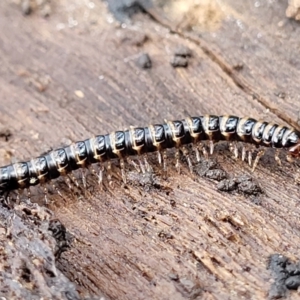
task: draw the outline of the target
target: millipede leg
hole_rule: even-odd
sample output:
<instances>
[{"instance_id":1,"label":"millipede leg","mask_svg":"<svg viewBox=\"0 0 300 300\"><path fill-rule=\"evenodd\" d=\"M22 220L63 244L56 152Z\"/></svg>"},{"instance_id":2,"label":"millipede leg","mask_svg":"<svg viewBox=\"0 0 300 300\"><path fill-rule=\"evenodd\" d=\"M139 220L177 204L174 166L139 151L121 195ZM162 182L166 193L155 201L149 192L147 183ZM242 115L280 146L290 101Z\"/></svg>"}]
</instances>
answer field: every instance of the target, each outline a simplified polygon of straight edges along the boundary
<instances>
[{"instance_id":1,"label":"millipede leg","mask_svg":"<svg viewBox=\"0 0 300 300\"><path fill-rule=\"evenodd\" d=\"M71 180L72 180L70 176L69 178L69 174L68 176L64 178L64 180L67 185L68 186L70 191L72 191L72 187Z\"/></svg>"},{"instance_id":2,"label":"millipede leg","mask_svg":"<svg viewBox=\"0 0 300 300\"><path fill-rule=\"evenodd\" d=\"M20 189L16 191L17 197L16 201L18 205L20 202L20 194L24 193L22 192L24 191Z\"/></svg>"},{"instance_id":3,"label":"millipede leg","mask_svg":"<svg viewBox=\"0 0 300 300\"><path fill-rule=\"evenodd\" d=\"M111 162L108 162L107 165L107 177L109 184L112 188L113 185L112 176L112 167Z\"/></svg>"},{"instance_id":4,"label":"millipede leg","mask_svg":"<svg viewBox=\"0 0 300 300\"><path fill-rule=\"evenodd\" d=\"M93 173L92 174L98 177L98 175L95 169L91 164L89 167L88 165L89 170Z\"/></svg>"},{"instance_id":5,"label":"millipede leg","mask_svg":"<svg viewBox=\"0 0 300 300\"><path fill-rule=\"evenodd\" d=\"M238 157L238 151L237 142L231 142L229 145L229 147L230 151L234 154L234 158L237 159Z\"/></svg>"},{"instance_id":6,"label":"millipede leg","mask_svg":"<svg viewBox=\"0 0 300 300\"><path fill-rule=\"evenodd\" d=\"M162 162L162 156L161 151L157 151L158 158L158 162L161 166Z\"/></svg>"},{"instance_id":7,"label":"millipede leg","mask_svg":"<svg viewBox=\"0 0 300 300\"><path fill-rule=\"evenodd\" d=\"M95 175L98 179L98 184L101 185L102 181L102 179L100 177L100 173L101 171L98 173L95 168L91 165L90 164L89 168L93 175Z\"/></svg>"},{"instance_id":8,"label":"millipede leg","mask_svg":"<svg viewBox=\"0 0 300 300\"><path fill-rule=\"evenodd\" d=\"M103 177L104 169L103 165L99 163L99 168L98 179L98 183L100 186L103 182Z\"/></svg>"},{"instance_id":9,"label":"millipede leg","mask_svg":"<svg viewBox=\"0 0 300 300\"><path fill-rule=\"evenodd\" d=\"M139 166L137 166L139 165L134 162L136 161L134 161L130 158L128 156L127 161L128 163L133 166L136 170L136 171L140 173L141 171Z\"/></svg>"},{"instance_id":10,"label":"millipede leg","mask_svg":"<svg viewBox=\"0 0 300 300\"><path fill-rule=\"evenodd\" d=\"M179 149L176 149L175 156L176 162L175 166L178 172L179 175L180 173L180 169L181 165L180 162L180 153Z\"/></svg>"},{"instance_id":11,"label":"millipede leg","mask_svg":"<svg viewBox=\"0 0 300 300\"><path fill-rule=\"evenodd\" d=\"M162 155L163 161L163 169L166 175L167 173L167 155L166 151L163 151Z\"/></svg>"},{"instance_id":12,"label":"millipede leg","mask_svg":"<svg viewBox=\"0 0 300 300\"><path fill-rule=\"evenodd\" d=\"M79 183L74 174L71 172L72 173L68 174L69 180L70 178L72 182L75 183L76 186L79 187ZM69 186L70 190L71 189L73 188ZM69 182L70 184L70 181Z\"/></svg>"},{"instance_id":13,"label":"millipede leg","mask_svg":"<svg viewBox=\"0 0 300 300\"><path fill-rule=\"evenodd\" d=\"M242 161L244 161L246 157L246 148L243 144L242 149Z\"/></svg>"},{"instance_id":14,"label":"millipede leg","mask_svg":"<svg viewBox=\"0 0 300 300\"><path fill-rule=\"evenodd\" d=\"M138 158L140 169L143 174L145 173L145 167L141 159L139 158Z\"/></svg>"},{"instance_id":15,"label":"millipede leg","mask_svg":"<svg viewBox=\"0 0 300 300\"><path fill-rule=\"evenodd\" d=\"M206 160L208 160L209 156L206 148L204 144L203 146L202 142L199 146L201 147L202 151L203 154Z\"/></svg>"},{"instance_id":16,"label":"millipede leg","mask_svg":"<svg viewBox=\"0 0 300 300\"><path fill-rule=\"evenodd\" d=\"M122 176L123 181L126 185L127 180L126 177L125 164L124 159L120 159L121 174Z\"/></svg>"},{"instance_id":17,"label":"millipede leg","mask_svg":"<svg viewBox=\"0 0 300 300\"><path fill-rule=\"evenodd\" d=\"M253 156L253 154L256 148L252 145L250 145L248 151L248 163L250 167L252 166Z\"/></svg>"},{"instance_id":18,"label":"millipede leg","mask_svg":"<svg viewBox=\"0 0 300 300\"><path fill-rule=\"evenodd\" d=\"M48 202L49 204L47 196L48 191L47 187L43 184L41 184L42 189L44 194L44 202L47 206Z\"/></svg>"},{"instance_id":19,"label":"millipede leg","mask_svg":"<svg viewBox=\"0 0 300 300\"><path fill-rule=\"evenodd\" d=\"M28 187L27 190L27 195L29 202L31 199L31 194L30 187Z\"/></svg>"},{"instance_id":20,"label":"millipede leg","mask_svg":"<svg viewBox=\"0 0 300 300\"><path fill-rule=\"evenodd\" d=\"M280 152L280 149L276 149L275 152L275 160L279 166L283 165L281 164L281 160L279 156Z\"/></svg>"},{"instance_id":21,"label":"millipede leg","mask_svg":"<svg viewBox=\"0 0 300 300\"><path fill-rule=\"evenodd\" d=\"M10 205L11 201L9 195L8 195L4 197L4 202L8 207ZM19 202L15 203L18 204L19 204Z\"/></svg>"},{"instance_id":22,"label":"millipede leg","mask_svg":"<svg viewBox=\"0 0 300 300\"><path fill-rule=\"evenodd\" d=\"M196 156L196 161L199 162L200 162L200 154L199 150L196 145L193 145L193 151L195 152Z\"/></svg>"},{"instance_id":23,"label":"millipede leg","mask_svg":"<svg viewBox=\"0 0 300 300\"><path fill-rule=\"evenodd\" d=\"M252 172L254 172L255 168L256 168L259 161L262 156L263 156L265 152L266 151L262 149L260 150L259 150L256 157L253 165Z\"/></svg>"},{"instance_id":24,"label":"millipede leg","mask_svg":"<svg viewBox=\"0 0 300 300\"><path fill-rule=\"evenodd\" d=\"M59 196L64 199L63 195L61 193L58 188L55 184L52 184L52 186Z\"/></svg>"},{"instance_id":25,"label":"millipede leg","mask_svg":"<svg viewBox=\"0 0 300 300\"><path fill-rule=\"evenodd\" d=\"M182 148L183 153L187 160L190 172L193 173L193 166L191 161L189 152L187 148L185 147Z\"/></svg>"},{"instance_id":26,"label":"millipede leg","mask_svg":"<svg viewBox=\"0 0 300 300\"><path fill-rule=\"evenodd\" d=\"M215 141L211 140L209 142L209 151L210 155L212 155L214 151L214 142Z\"/></svg>"},{"instance_id":27,"label":"millipede leg","mask_svg":"<svg viewBox=\"0 0 300 300\"><path fill-rule=\"evenodd\" d=\"M286 158L289 163L293 163L294 162L294 158L289 154L288 155L287 153Z\"/></svg>"},{"instance_id":28,"label":"millipede leg","mask_svg":"<svg viewBox=\"0 0 300 300\"><path fill-rule=\"evenodd\" d=\"M86 176L86 169L81 169L81 172L82 182L85 189L87 187Z\"/></svg>"},{"instance_id":29,"label":"millipede leg","mask_svg":"<svg viewBox=\"0 0 300 300\"><path fill-rule=\"evenodd\" d=\"M253 152L254 151L250 150L248 152L248 163L251 168L252 162L252 160Z\"/></svg>"},{"instance_id":30,"label":"millipede leg","mask_svg":"<svg viewBox=\"0 0 300 300\"><path fill-rule=\"evenodd\" d=\"M147 172L152 172L152 168L149 162L148 161L146 153L144 156L145 169L146 167Z\"/></svg>"}]
</instances>

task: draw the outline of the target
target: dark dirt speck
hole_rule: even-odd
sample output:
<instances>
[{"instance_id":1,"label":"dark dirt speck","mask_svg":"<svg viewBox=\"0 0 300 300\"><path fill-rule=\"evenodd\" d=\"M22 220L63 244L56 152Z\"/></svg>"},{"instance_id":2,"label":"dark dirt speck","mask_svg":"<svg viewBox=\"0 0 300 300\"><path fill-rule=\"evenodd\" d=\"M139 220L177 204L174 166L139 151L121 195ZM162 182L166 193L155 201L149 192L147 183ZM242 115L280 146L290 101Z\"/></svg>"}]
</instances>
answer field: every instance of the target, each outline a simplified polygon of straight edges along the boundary
<instances>
[{"instance_id":1,"label":"dark dirt speck","mask_svg":"<svg viewBox=\"0 0 300 300\"><path fill-rule=\"evenodd\" d=\"M150 190L157 189L164 189L164 186L161 185L159 179L154 173L150 172L143 173L133 172L128 172L127 175L127 183L133 186L141 186L145 192L149 192Z\"/></svg>"},{"instance_id":2,"label":"dark dirt speck","mask_svg":"<svg viewBox=\"0 0 300 300\"><path fill-rule=\"evenodd\" d=\"M219 182L218 186L217 184L217 189L221 191L225 191L228 192L236 190L238 192L242 194L251 195L257 195L261 193L262 193L262 191L260 187L256 181L251 177L247 175L243 175L238 177L229 179L225 179Z\"/></svg>"},{"instance_id":3,"label":"dark dirt speck","mask_svg":"<svg viewBox=\"0 0 300 300\"><path fill-rule=\"evenodd\" d=\"M278 97L282 99L285 99L286 98L286 94L287 93L280 91L273 93Z\"/></svg>"},{"instance_id":4,"label":"dark dirt speck","mask_svg":"<svg viewBox=\"0 0 300 300\"><path fill-rule=\"evenodd\" d=\"M136 62L138 67L140 67L142 69L148 69L152 67L152 64L150 56L146 53L142 53L137 59Z\"/></svg>"},{"instance_id":5,"label":"dark dirt speck","mask_svg":"<svg viewBox=\"0 0 300 300\"><path fill-rule=\"evenodd\" d=\"M127 21L135 14L143 12L152 7L153 7L152 1L150 0L108 0L107 3L108 3L108 7L111 12L118 21L123 22Z\"/></svg>"},{"instance_id":6,"label":"dark dirt speck","mask_svg":"<svg viewBox=\"0 0 300 300\"><path fill-rule=\"evenodd\" d=\"M173 208L176 207L176 201L172 199L170 200L170 204Z\"/></svg>"},{"instance_id":7,"label":"dark dirt speck","mask_svg":"<svg viewBox=\"0 0 300 300\"><path fill-rule=\"evenodd\" d=\"M219 181L225 178L227 178L227 174L221 167L215 159L211 159L207 160L204 160L196 164L194 168L196 174L202 177L206 177L211 179Z\"/></svg>"},{"instance_id":8,"label":"dark dirt speck","mask_svg":"<svg viewBox=\"0 0 300 300\"><path fill-rule=\"evenodd\" d=\"M200 299L201 293L202 295L203 290L201 286L198 282L195 282L187 278L180 278L179 280L175 281L176 287L181 293L185 299Z\"/></svg>"},{"instance_id":9,"label":"dark dirt speck","mask_svg":"<svg viewBox=\"0 0 300 300\"><path fill-rule=\"evenodd\" d=\"M52 10L51 7L51 0L36 1L26 0L21 0L20 4L22 13L25 16L29 15L35 11L36 10L38 10L41 16L45 18L49 16L50 15Z\"/></svg>"},{"instance_id":10,"label":"dark dirt speck","mask_svg":"<svg viewBox=\"0 0 300 300\"><path fill-rule=\"evenodd\" d=\"M187 67L188 65L188 59L185 57L177 56L173 56L170 62L170 63L174 68L181 67Z\"/></svg>"},{"instance_id":11,"label":"dark dirt speck","mask_svg":"<svg viewBox=\"0 0 300 300\"><path fill-rule=\"evenodd\" d=\"M59 220L55 219L50 221L48 230L51 232L57 243L55 249L55 258L59 258L63 252L67 251L70 247L72 240L71 236L67 231L65 227Z\"/></svg>"},{"instance_id":12,"label":"dark dirt speck","mask_svg":"<svg viewBox=\"0 0 300 300\"><path fill-rule=\"evenodd\" d=\"M226 178L227 178L227 174L224 170L218 169L214 169L212 170L208 170L205 175L206 177L211 179L213 180L220 181Z\"/></svg>"},{"instance_id":13,"label":"dark dirt speck","mask_svg":"<svg viewBox=\"0 0 300 300\"><path fill-rule=\"evenodd\" d=\"M171 273L168 275L170 279L174 281L178 281L179 279L179 278L178 274Z\"/></svg>"},{"instance_id":14,"label":"dark dirt speck","mask_svg":"<svg viewBox=\"0 0 300 300\"><path fill-rule=\"evenodd\" d=\"M6 140L7 142L12 135L11 130L7 128L0 128L0 138L4 138L5 142Z\"/></svg>"},{"instance_id":15,"label":"dark dirt speck","mask_svg":"<svg viewBox=\"0 0 300 300\"><path fill-rule=\"evenodd\" d=\"M260 187L256 181L251 177L247 175L243 175L235 179L238 185L238 191L245 194L252 195L256 195L262 192L261 188Z\"/></svg>"},{"instance_id":16,"label":"dark dirt speck","mask_svg":"<svg viewBox=\"0 0 300 300\"><path fill-rule=\"evenodd\" d=\"M279 254L274 254L269 257L268 267L267 267L272 273L273 277L275 281L271 286L269 293L269 299L276 299L281 298L286 296L287 290L296 290L300 285L300 260L296 264L283 255Z\"/></svg>"},{"instance_id":17,"label":"dark dirt speck","mask_svg":"<svg viewBox=\"0 0 300 300\"><path fill-rule=\"evenodd\" d=\"M175 56L186 57L191 57L192 55L192 50L187 47L183 45L180 45L175 49L174 54Z\"/></svg>"},{"instance_id":18,"label":"dark dirt speck","mask_svg":"<svg viewBox=\"0 0 300 300\"><path fill-rule=\"evenodd\" d=\"M220 181L217 186L217 189L221 191L224 191L229 192L235 190L236 190L237 183L236 182L234 179L225 179L221 181Z\"/></svg>"},{"instance_id":19,"label":"dark dirt speck","mask_svg":"<svg viewBox=\"0 0 300 300\"><path fill-rule=\"evenodd\" d=\"M174 68L179 67L187 67L189 62L189 60L192 56L192 51L187 47L183 45L178 45L174 52L173 58L172 56L170 63Z\"/></svg>"},{"instance_id":20,"label":"dark dirt speck","mask_svg":"<svg viewBox=\"0 0 300 300\"><path fill-rule=\"evenodd\" d=\"M169 233L162 230L162 232L161 230L158 234L158 237L162 240L166 241L167 240L172 239L174 238L172 234Z\"/></svg>"},{"instance_id":21,"label":"dark dirt speck","mask_svg":"<svg viewBox=\"0 0 300 300\"><path fill-rule=\"evenodd\" d=\"M233 69L237 71L241 71L244 67L243 63L238 63L234 65L233 64Z\"/></svg>"},{"instance_id":22,"label":"dark dirt speck","mask_svg":"<svg viewBox=\"0 0 300 300\"><path fill-rule=\"evenodd\" d=\"M21 3L21 10L23 14L23 15L27 15L31 14L32 10L30 3L30 1L28 0L23 0Z\"/></svg>"},{"instance_id":23,"label":"dark dirt speck","mask_svg":"<svg viewBox=\"0 0 300 300\"><path fill-rule=\"evenodd\" d=\"M286 287L289 289L297 290L300 285L300 276L298 275L294 276L292 276L287 278L285 282Z\"/></svg>"},{"instance_id":24,"label":"dark dirt speck","mask_svg":"<svg viewBox=\"0 0 300 300\"><path fill-rule=\"evenodd\" d=\"M257 205L261 205L262 204L262 200L261 199L256 197L252 197L251 199L250 197L250 201L254 204Z\"/></svg>"}]
</instances>

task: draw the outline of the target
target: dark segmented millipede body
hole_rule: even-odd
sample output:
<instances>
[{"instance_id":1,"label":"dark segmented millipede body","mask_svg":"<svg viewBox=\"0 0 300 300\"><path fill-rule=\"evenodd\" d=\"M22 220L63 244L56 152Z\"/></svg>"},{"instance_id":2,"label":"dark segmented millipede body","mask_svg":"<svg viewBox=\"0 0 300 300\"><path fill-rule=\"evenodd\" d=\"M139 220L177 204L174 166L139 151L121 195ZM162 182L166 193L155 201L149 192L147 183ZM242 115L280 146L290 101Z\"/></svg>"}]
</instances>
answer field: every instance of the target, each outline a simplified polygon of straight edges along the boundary
<instances>
[{"instance_id":1,"label":"dark segmented millipede body","mask_svg":"<svg viewBox=\"0 0 300 300\"><path fill-rule=\"evenodd\" d=\"M197 117L191 117L183 120L169 121L163 124L157 124L146 127L137 127L122 131L116 131L110 134L96 136L87 140L76 142L68 146L53 150L43 155L26 162L20 162L8 165L0 168L0 192L29 188L30 186L41 185L80 168L85 168L95 163L101 163L115 159L119 159L124 167L124 159L153 152L163 153L168 148L184 149L185 145L192 144L199 158L198 148L202 141L210 141L210 152L213 152L213 142L228 141L234 145L233 150L237 157L237 150L235 142L242 142L259 146L287 149L289 157L300 157L300 133L293 129L288 127L256 120L248 117L241 118L234 116L224 116L206 115ZM259 158L264 151L260 151L253 166L255 167ZM183 150L184 155L188 156L187 152ZM190 169L192 164L188 158ZM205 148L200 149L205 153Z\"/></svg>"}]
</instances>

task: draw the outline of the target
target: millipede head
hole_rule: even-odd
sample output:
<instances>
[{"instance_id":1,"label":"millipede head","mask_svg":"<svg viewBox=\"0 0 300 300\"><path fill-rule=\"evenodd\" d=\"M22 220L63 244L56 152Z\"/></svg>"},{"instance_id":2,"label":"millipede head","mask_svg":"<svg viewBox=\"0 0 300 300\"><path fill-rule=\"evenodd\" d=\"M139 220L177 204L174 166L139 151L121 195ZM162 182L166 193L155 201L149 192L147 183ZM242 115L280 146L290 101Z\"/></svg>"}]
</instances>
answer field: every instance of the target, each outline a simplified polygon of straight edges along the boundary
<instances>
[{"instance_id":1,"label":"millipede head","mask_svg":"<svg viewBox=\"0 0 300 300\"><path fill-rule=\"evenodd\" d=\"M294 146L290 148L289 149L288 151L289 155L295 158L300 158L300 142Z\"/></svg>"}]
</instances>

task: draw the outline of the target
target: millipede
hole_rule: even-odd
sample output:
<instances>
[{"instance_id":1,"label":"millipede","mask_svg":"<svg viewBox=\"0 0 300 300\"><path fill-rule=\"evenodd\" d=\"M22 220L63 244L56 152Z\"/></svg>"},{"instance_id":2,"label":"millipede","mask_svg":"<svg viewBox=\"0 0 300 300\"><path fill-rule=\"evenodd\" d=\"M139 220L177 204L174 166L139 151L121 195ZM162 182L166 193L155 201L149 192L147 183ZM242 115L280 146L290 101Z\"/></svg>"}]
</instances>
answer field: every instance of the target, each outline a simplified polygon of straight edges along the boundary
<instances>
[{"instance_id":1,"label":"millipede","mask_svg":"<svg viewBox=\"0 0 300 300\"><path fill-rule=\"evenodd\" d=\"M126 182L125 159L133 165L142 173L152 169L147 160L147 154L157 152L159 163L166 169L166 149L175 148L176 167L180 169L180 162L179 158L182 153L185 157L191 173L193 169L193 164L187 146L191 144L197 161L201 159L201 153L207 158L214 150L214 143L221 141L228 141L230 151L238 158L238 142L243 142L242 153L242 161L247 157L249 165L255 169L260 158L265 153L265 147L275 148L275 159L280 165L279 150L283 148L287 151L287 161L300 157L300 132L292 128L247 117L240 118L236 116L228 115L219 116L213 115L206 115L196 117L189 117L182 120L166 121L162 124L156 124L145 127L135 127L122 131L117 131L103 135L98 135L83 141L78 141L67 146L52 150L28 161L13 163L0 168L0 193L28 189L32 186L41 185L46 191L45 184L61 176L71 176L73 171L81 168L83 170L91 167L101 183L103 179L104 164L107 171L107 175L111 180L111 160L119 160L123 181ZM247 147L247 145L261 146L254 161L252 161L253 147ZM94 170L93 164L100 164L99 172ZM85 176L83 171L83 184L85 184ZM137 156L137 161L132 160L133 156Z\"/></svg>"}]
</instances>

